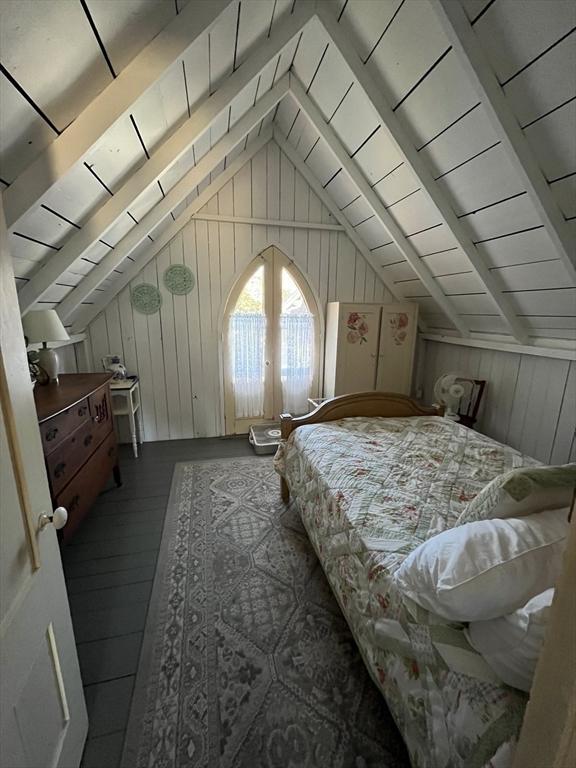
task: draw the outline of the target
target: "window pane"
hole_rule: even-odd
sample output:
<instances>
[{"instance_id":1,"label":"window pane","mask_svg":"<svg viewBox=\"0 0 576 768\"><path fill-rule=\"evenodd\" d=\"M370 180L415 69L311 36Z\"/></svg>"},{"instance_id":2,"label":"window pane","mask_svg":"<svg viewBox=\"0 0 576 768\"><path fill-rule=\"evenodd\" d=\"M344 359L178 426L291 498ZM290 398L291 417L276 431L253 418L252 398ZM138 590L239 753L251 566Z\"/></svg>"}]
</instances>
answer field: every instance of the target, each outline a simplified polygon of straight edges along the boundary
<instances>
[{"instance_id":1,"label":"window pane","mask_svg":"<svg viewBox=\"0 0 576 768\"><path fill-rule=\"evenodd\" d=\"M249 314L264 314L264 265L261 265L253 274L246 283L239 297L234 310L234 314L238 313Z\"/></svg>"},{"instance_id":2,"label":"window pane","mask_svg":"<svg viewBox=\"0 0 576 768\"><path fill-rule=\"evenodd\" d=\"M282 314L310 314L304 297L300 289L287 269L283 268L282 271Z\"/></svg>"},{"instance_id":3,"label":"window pane","mask_svg":"<svg viewBox=\"0 0 576 768\"><path fill-rule=\"evenodd\" d=\"M264 267L262 264L247 282L240 295L230 319L229 342L233 391L234 389L236 418L262 417L264 413L265 345L266 331L266 319L264 312L263 286L264 282Z\"/></svg>"},{"instance_id":4,"label":"window pane","mask_svg":"<svg viewBox=\"0 0 576 768\"><path fill-rule=\"evenodd\" d=\"M314 345L314 319L298 286L288 271L283 268L282 273L282 312L280 317L281 339L281 379L284 410L294 414L305 413L308 409L308 400L313 377Z\"/></svg>"}]
</instances>

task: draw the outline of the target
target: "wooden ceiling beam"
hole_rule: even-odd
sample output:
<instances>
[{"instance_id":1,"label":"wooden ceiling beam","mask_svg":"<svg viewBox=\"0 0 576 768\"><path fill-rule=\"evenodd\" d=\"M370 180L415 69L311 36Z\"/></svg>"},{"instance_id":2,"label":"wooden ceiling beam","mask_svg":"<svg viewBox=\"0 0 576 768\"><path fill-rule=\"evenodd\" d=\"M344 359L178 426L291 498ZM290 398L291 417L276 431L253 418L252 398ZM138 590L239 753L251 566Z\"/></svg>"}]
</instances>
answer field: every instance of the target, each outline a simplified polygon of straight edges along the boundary
<instances>
[{"instance_id":1,"label":"wooden ceiling beam","mask_svg":"<svg viewBox=\"0 0 576 768\"><path fill-rule=\"evenodd\" d=\"M3 193L7 222L10 229L16 227L21 219L75 164L79 163L96 143L115 122L128 113L135 101L147 92L159 80L166 70L185 54L198 38L213 28L222 10L229 4L230 0L190 0L181 11L125 68L83 111L18 177Z\"/></svg>"},{"instance_id":2,"label":"wooden ceiling beam","mask_svg":"<svg viewBox=\"0 0 576 768\"><path fill-rule=\"evenodd\" d=\"M507 296L502 293L495 279L462 223L458 218L447 196L435 180L424 159L419 154L406 132L385 98L381 89L367 71L345 30L338 24L330 9L324 3L320 3L318 9L318 17L329 38L339 51L354 77L373 107L381 122L382 127L409 167L413 170L420 182L423 194L439 213L469 260L476 274L510 330L511 335L520 343L526 344L530 343L527 330L518 318ZM455 312L450 305L450 313L445 308L448 299L442 294L445 299L442 303L443 309L454 323ZM457 327L462 331L463 326L461 317L457 315L458 321ZM428 278L424 283L431 293ZM462 335L469 336L468 330ZM412 260L406 257L413 267ZM436 284L429 272L431 280Z\"/></svg>"},{"instance_id":3,"label":"wooden ceiling beam","mask_svg":"<svg viewBox=\"0 0 576 768\"><path fill-rule=\"evenodd\" d=\"M111 197L107 199L85 224L67 240L61 250L53 255L22 289L19 294L21 313L26 313L74 262L89 248L97 242L138 197L166 171L174 165L192 144L208 130L212 122L232 101L295 36L313 15L314 5L305 3L277 27L268 40L260 45L252 55L233 73L229 76L215 93L206 99L178 129L162 142L146 163L132 174L122 187Z\"/></svg>"},{"instance_id":4,"label":"wooden ceiling beam","mask_svg":"<svg viewBox=\"0 0 576 768\"><path fill-rule=\"evenodd\" d=\"M285 75L263 98L259 100L207 154L189 171L182 178L122 239L78 284L62 301L57 308L58 313L62 320L67 319L74 311L113 271L126 257L130 255L165 218L175 208L205 179L248 134L279 102L288 91L288 75Z\"/></svg>"},{"instance_id":5,"label":"wooden ceiling beam","mask_svg":"<svg viewBox=\"0 0 576 768\"><path fill-rule=\"evenodd\" d=\"M456 312L427 267L386 208L380 198L367 181L357 164L349 155L333 128L327 123L319 109L313 102L295 76L290 74L290 93L318 132L363 197L422 283L430 295L463 336L467 337L471 334L462 319Z\"/></svg>"},{"instance_id":6,"label":"wooden ceiling beam","mask_svg":"<svg viewBox=\"0 0 576 768\"><path fill-rule=\"evenodd\" d=\"M450 0L432 0L432 5L459 60L466 72L472 85L477 93L510 161L524 184L528 195L537 210L558 255L572 280L576 282L575 249L567 223L534 156L529 144L485 55L461 4Z\"/></svg>"},{"instance_id":7,"label":"wooden ceiling beam","mask_svg":"<svg viewBox=\"0 0 576 768\"><path fill-rule=\"evenodd\" d=\"M132 264L125 270L120 278L92 304L86 305L74 320L72 326L72 332L77 333L84 330L118 293L126 287L139 273L193 218L198 211L233 178L235 174L272 139L272 127L265 128L260 137L250 143L246 149L221 173L217 177L177 218L150 246L149 250L139 259Z\"/></svg>"}]
</instances>

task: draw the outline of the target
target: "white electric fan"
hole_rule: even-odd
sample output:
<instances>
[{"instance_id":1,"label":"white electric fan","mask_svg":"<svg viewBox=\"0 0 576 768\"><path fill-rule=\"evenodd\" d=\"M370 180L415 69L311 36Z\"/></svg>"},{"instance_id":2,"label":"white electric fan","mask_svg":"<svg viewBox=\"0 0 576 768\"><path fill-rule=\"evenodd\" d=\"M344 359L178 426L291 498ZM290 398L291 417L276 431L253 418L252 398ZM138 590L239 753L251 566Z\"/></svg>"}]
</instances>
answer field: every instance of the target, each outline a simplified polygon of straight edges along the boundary
<instances>
[{"instance_id":1,"label":"white electric fan","mask_svg":"<svg viewBox=\"0 0 576 768\"><path fill-rule=\"evenodd\" d=\"M448 373L442 375L436 382L434 386L434 394L437 402L445 406L445 417L449 419L457 421L459 419L458 408L463 397L470 397L474 383L472 380L458 373Z\"/></svg>"}]
</instances>

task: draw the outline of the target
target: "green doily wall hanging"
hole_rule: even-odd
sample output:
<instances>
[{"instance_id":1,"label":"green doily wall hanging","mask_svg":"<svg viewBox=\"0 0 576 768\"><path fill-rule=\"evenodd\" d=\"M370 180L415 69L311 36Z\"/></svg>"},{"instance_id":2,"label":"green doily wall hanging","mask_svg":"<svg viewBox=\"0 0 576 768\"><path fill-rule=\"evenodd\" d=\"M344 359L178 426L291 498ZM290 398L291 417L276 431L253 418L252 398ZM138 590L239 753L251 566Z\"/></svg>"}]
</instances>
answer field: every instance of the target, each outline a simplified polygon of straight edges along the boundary
<instances>
[{"instance_id":1,"label":"green doily wall hanging","mask_svg":"<svg viewBox=\"0 0 576 768\"><path fill-rule=\"evenodd\" d=\"M150 315L159 311L162 303L162 298L158 289L155 285L147 283L142 283L131 289L131 302L134 308L140 313Z\"/></svg>"},{"instance_id":2,"label":"green doily wall hanging","mask_svg":"<svg viewBox=\"0 0 576 768\"><path fill-rule=\"evenodd\" d=\"M165 270L163 278L165 287L173 294L178 295L184 295L189 293L193 290L195 283L194 275L186 265L180 264L173 264Z\"/></svg>"}]
</instances>

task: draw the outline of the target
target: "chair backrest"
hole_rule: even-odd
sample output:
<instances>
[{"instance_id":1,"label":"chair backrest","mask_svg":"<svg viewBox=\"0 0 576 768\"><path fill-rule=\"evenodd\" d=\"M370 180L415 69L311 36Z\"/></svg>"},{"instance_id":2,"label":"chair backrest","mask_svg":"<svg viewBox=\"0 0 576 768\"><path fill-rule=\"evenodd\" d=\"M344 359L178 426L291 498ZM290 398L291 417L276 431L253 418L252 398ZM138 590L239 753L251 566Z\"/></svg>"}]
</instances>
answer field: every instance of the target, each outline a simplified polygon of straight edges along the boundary
<instances>
[{"instance_id":1,"label":"chair backrest","mask_svg":"<svg viewBox=\"0 0 576 768\"><path fill-rule=\"evenodd\" d=\"M458 413L460 417L460 422L466 426L472 427L476 421L478 412L486 384L486 380L482 380L474 379L472 388L469 397L461 399Z\"/></svg>"}]
</instances>

